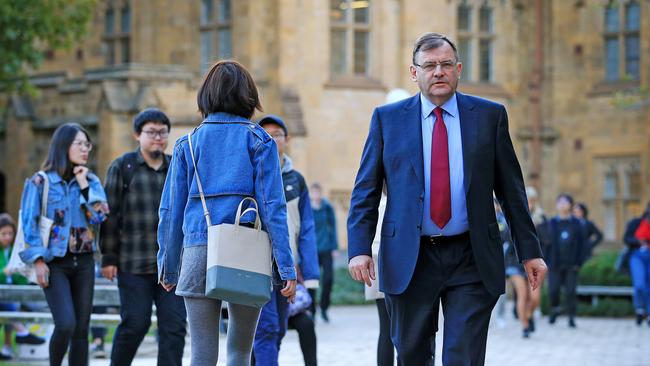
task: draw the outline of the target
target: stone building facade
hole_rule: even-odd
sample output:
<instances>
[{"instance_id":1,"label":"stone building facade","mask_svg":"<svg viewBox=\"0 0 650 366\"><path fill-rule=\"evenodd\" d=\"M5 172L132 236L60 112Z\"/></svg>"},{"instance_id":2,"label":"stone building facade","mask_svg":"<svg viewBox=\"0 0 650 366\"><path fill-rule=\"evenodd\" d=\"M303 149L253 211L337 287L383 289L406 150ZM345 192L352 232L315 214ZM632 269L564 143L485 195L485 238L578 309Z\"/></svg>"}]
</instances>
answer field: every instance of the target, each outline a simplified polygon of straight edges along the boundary
<instances>
[{"instance_id":1,"label":"stone building facade","mask_svg":"<svg viewBox=\"0 0 650 366\"><path fill-rule=\"evenodd\" d=\"M72 120L86 126L95 140L93 167L102 178L111 160L134 147L130 119L143 107L158 106L169 114L173 123L171 142L201 122L195 100L202 73L215 60L234 57L248 67L258 84L265 112L286 117L292 135L291 152L295 165L310 182L321 182L337 208L341 242L345 244L345 220L350 195L373 108L384 103L388 91L399 88L414 94L417 90L408 73L413 42L422 32L433 31L447 34L457 42L464 67L460 90L504 103L509 111L510 130L528 182L538 185L544 208L552 212L556 193L568 192L591 207L591 216L611 241L620 238L625 221L640 211L650 194L650 0L537 0L190 0L100 0L84 41L67 51L45 51L46 62L31 78L40 91L37 97L2 96L4 114L0 117L0 169L4 181L2 206L16 215L24 179L39 167L54 127Z\"/></svg>"}]
</instances>

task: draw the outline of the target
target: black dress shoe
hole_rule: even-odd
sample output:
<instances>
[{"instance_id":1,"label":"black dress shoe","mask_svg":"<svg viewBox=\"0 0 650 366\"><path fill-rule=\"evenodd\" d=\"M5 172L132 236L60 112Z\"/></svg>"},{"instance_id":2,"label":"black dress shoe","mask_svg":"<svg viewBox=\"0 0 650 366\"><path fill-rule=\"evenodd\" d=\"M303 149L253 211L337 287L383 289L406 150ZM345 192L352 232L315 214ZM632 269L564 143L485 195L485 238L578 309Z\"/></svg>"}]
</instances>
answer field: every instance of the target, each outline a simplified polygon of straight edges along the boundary
<instances>
[{"instance_id":1,"label":"black dress shoe","mask_svg":"<svg viewBox=\"0 0 650 366\"><path fill-rule=\"evenodd\" d=\"M321 312L321 317L324 322L329 323L330 320L328 316L327 312Z\"/></svg>"},{"instance_id":2,"label":"black dress shoe","mask_svg":"<svg viewBox=\"0 0 650 366\"><path fill-rule=\"evenodd\" d=\"M551 325L555 323L556 322L557 314L553 313L549 316L549 324L551 324Z\"/></svg>"},{"instance_id":3,"label":"black dress shoe","mask_svg":"<svg viewBox=\"0 0 650 366\"><path fill-rule=\"evenodd\" d=\"M572 318L570 318L568 322L568 326L571 328L576 328L576 324L574 319Z\"/></svg>"},{"instance_id":4,"label":"black dress shoe","mask_svg":"<svg viewBox=\"0 0 650 366\"><path fill-rule=\"evenodd\" d=\"M522 337L526 339L530 337L530 333L529 329L524 329L522 333Z\"/></svg>"},{"instance_id":5,"label":"black dress shoe","mask_svg":"<svg viewBox=\"0 0 650 366\"><path fill-rule=\"evenodd\" d=\"M644 314L642 313L637 313L636 316L636 322L637 326L640 326L642 323L644 319Z\"/></svg>"}]
</instances>

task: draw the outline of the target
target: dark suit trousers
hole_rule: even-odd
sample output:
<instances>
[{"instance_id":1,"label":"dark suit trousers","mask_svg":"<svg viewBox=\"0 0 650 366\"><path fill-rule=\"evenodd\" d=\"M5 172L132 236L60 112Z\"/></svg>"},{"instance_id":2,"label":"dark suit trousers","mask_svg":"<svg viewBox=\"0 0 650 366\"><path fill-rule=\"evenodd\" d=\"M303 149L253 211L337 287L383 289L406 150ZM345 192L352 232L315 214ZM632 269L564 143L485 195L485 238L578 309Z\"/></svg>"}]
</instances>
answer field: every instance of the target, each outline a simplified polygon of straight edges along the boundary
<instances>
[{"instance_id":1,"label":"dark suit trousers","mask_svg":"<svg viewBox=\"0 0 650 366\"><path fill-rule=\"evenodd\" d=\"M577 297L576 293L578 276L578 270L571 267L564 267L562 268L554 268L550 269L548 274L549 292L551 306L554 313L559 314L561 310L560 303L560 293L561 287L564 287L565 293L567 315L572 318L576 316L576 309Z\"/></svg>"},{"instance_id":2,"label":"dark suit trousers","mask_svg":"<svg viewBox=\"0 0 650 366\"><path fill-rule=\"evenodd\" d=\"M432 357L431 342L438 329L438 316L439 304L442 303L444 317L443 366L475 366L484 364L488 328L491 312L498 298L489 293L481 281L473 256L469 239L433 245L427 240L421 240L418 259L413 276L405 292L398 295L386 294L386 302L391 320L391 337L397 350L399 365L416 366L429 364Z\"/></svg>"}]
</instances>

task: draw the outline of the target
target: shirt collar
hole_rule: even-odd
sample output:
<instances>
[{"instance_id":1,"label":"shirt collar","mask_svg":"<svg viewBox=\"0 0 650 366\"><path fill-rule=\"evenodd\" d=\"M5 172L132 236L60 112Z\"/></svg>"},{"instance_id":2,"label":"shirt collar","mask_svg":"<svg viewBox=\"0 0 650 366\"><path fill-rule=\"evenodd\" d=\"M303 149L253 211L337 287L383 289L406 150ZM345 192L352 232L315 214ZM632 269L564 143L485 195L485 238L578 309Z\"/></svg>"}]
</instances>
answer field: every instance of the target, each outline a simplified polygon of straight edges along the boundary
<instances>
[{"instance_id":1,"label":"shirt collar","mask_svg":"<svg viewBox=\"0 0 650 366\"><path fill-rule=\"evenodd\" d=\"M49 171L45 174L48 176L50 184L55 184L60 182L64 180L62 178L56 171L52 170L50 171Z\"/></svg>"},{"instance_id":2,"label":"shirt collar","mask_svg":"<svg viewBox=\"0 0 650 366\"><path fill-rule=\"evenodd\" d=\"M223 112L214 112L216 113L211 113L205 118L203 122L205 123L226 122L226 123L230 122L234 122L251 123L251 121L243 117Z\"/></svg>"},{"instance_id":3,"label":"shirt collar","mask_svg":"<svg viewBox=\"0 0 650 366\"><path fill-rule=\"evenodd\" d=\"M136 161L139 165L146 165L146 162L143 156L141 149L138 147L136 151L137 152L137 156ZM169 163L169 159L167 155L163 152L163 162L161 166L158 170L159 171L165 171L168 167Z\"/></svg>"},{"instance_id":4,"label":"shirt collar","mask_svg":"<svg viewBox=\"0 0 650 366\"><path fill-rule=\"evenodd\" d=\"M441 106L441 107L445 112L453 117L457 117L458 113L458 107L456 93L454 93L450 99ZM430 101L420 92L421 108L423 118L427 118L437 106Z\"/></svg>"},{"instance_id":5,"label":"shirt collar","mask_svg":"<svg viewBox=\"0 0 650 366\"><path fill-rule=\"evenodd\" d=\"M46 172L50 185L60 183L67 184L70 182L74 181L76 179L72 178L69 182L66 182L55 170L51 170ZM90 171L87 177L87 178L89 182L95 179L93 174Z\"/></svg>"},{"instance_id":6,"label":"shirt collar","mask_svg":"<svg viewBox=\"0 0 650 366\"><path fill-rule=\"evenodd\" d=\"M136 151L137 151L137 156L136 161L139 165L146 164L146 162L143 156L143 154L140 148L138 147Z\"/></svg>"}]
</instances>

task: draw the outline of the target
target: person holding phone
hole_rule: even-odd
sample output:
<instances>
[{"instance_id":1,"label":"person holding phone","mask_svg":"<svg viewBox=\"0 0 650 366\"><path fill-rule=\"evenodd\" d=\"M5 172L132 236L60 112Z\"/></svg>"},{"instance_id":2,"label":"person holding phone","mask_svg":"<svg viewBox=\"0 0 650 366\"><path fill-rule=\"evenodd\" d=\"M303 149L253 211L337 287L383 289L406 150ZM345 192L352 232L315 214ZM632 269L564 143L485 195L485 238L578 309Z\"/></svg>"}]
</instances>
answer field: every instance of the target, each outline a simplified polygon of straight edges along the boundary
<instances>
[{"instance_id":1,"label":"person holding phone","mask_svg":"<svg viewBox=\"0 0 650 366\"><path fill-rule=\"evenodd\" d=\"M22 260L26 263L34 264L38 284L42 287L53 318L55 327L49 343L50 365L60 365L69 347L69 365L82 366L88 364L88 334L95 278L93 253L97 250L99 227L109 212L106 197L99 178L86 167L93 146L89 135L83 127L75 123L68 123L57 127L51 140L47 157L41 168L47 178L37 173L25 182L21 203L21 217L27 249L19 253ZM39 230L39 219L45 178L49 183L46 216L54 221L47 245L42 242Z\"/></svg>"}]
</instances>

